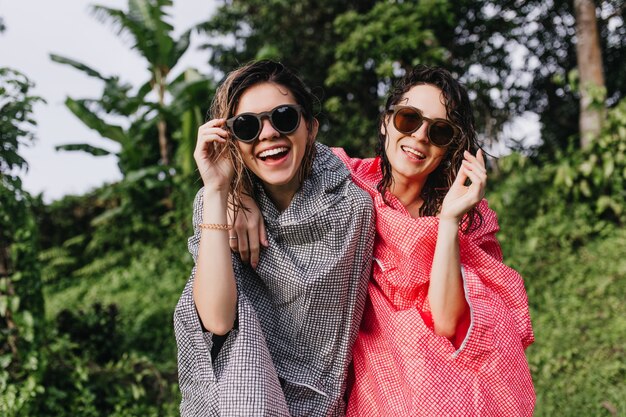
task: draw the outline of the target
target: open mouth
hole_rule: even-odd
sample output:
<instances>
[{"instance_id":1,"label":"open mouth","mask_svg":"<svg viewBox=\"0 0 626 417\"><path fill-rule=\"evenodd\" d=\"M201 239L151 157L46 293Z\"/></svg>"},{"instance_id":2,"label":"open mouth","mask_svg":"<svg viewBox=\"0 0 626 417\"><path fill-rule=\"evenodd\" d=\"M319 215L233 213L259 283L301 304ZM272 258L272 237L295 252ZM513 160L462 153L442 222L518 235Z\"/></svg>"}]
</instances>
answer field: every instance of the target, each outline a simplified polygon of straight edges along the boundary
<instances>
[{"instance_id":1,"label":"open mouth","mask_svg":"<svg viewBox=\"0 0 626 417\"><path fill-rule=\"evenodd\" d=\"M422 160L426 159L426 155L418 151L417 150L407 146L402 146L401 149L410 156L416 159L421 160Z\"/></svg>"},{"instance_id":2,"label":"open mouth","mask_svg":"<svg viewBox=\"0 0 626 417\"><path fill-rule=\"evenodd\" d=\"M274 160L279 160L285 156L289 152L289 148L285 147L276 147L278 148L269 149L262 152L256 156L263 161Z\"/></svg>"}]
</instances>

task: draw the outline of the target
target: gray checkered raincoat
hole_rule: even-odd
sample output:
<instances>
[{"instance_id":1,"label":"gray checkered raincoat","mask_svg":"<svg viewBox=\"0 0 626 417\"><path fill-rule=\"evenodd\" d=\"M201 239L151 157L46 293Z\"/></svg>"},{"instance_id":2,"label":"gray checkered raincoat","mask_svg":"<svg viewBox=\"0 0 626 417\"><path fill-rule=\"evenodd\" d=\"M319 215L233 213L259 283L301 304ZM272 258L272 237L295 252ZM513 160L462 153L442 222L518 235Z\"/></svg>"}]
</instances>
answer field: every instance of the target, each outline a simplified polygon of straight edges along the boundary
<instances>
[{"instance_id":1,"label":"gray checkered raincoat","mask_svg":"<svg viewBox=\"0 0 626 417\"><path fill-rule=\"evenodd\" d=\"M278 212L260 185L256 185L257 200L266 223L269 246L263 250L256 270L242 263L237 255L232 255L238 293L237 321L213 362L211 355L213 335L202 330L195 308L192 294L195 266L176 307L174 321L178 350L179 383L182 395L181 416L190 416L340 416L344 414L344 393L348 366L351 359L351 348L356 336L364 305L367 284L370 274L374 229L373 205L369 196L351 182L350 174L341 161L324 145L317 144L317 153L311 174L294 197L290 206L282 213ZM194 234L189 240L189 250L196 261L200 236L198 224L202 222L202 199L199 191L194 204Z\"/></svg>"}]
</instances>

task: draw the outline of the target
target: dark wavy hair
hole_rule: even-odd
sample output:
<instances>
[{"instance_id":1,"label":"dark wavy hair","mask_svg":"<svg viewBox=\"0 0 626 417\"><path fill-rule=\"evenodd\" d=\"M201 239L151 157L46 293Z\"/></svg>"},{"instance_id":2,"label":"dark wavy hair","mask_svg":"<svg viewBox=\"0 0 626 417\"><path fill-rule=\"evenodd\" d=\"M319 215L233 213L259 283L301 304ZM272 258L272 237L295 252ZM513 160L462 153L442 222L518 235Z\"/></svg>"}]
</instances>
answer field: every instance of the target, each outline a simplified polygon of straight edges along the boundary
<instances>
[{"instance_id":1,"label":"dark wavy hair","mask_svg":"<svg viewBox=\"0 0 626 417\"><path fill-rule=\"evenodd\" d=\"M428 177L420 195L424 202L419 211L420 216L435 216L440 211L443 199L454 181L464 159L463 152L466 150L475 155L479 148L475 130L475 124L471 106L466 89L454 78L450 72L442 68L419 65L411 70L393 86L386 101L384 109L380 116L379 124L380 128L376 152L380 159L382 178L376 187L388 205L385 193L393 183L391 165L386 154L387 124L389 120L390 107L399 103L411 88L418 85L433 85L442 91L447 118L460 129L461 133L448 148L440 164ZM474 230L482 225L482 216L477 208L472 208L462 219L462 229L464 233Z\"/></svg>"},{"instance_id":2,"label":"dark wavy hair","mask_svg":"<svg viewBox=\"0 0 626 417\"><path fill-rule=\"evenodd\" d=\"M297 75L286 67L282 63L269 60L260 60L251 62L229 73L217 90L213 100L208 118L212 119L219 118L227 119L233 116L242 95L248 88L261 83L270 82L283 86L292 93L296 101L303 108L302 113L306 123L307 129L311 135L315 117L313 109L316 98ZM219 156L226 152L234 167L235 173L231 185L231 197L236 211L242 207L241 198L243 193L253 196L252 181L253 175L246 167L235 139L232 135ZM300 183L309 176L315 154L314 137L309 137L302 164L299 171Z\"/></svg>"}]
</instances>

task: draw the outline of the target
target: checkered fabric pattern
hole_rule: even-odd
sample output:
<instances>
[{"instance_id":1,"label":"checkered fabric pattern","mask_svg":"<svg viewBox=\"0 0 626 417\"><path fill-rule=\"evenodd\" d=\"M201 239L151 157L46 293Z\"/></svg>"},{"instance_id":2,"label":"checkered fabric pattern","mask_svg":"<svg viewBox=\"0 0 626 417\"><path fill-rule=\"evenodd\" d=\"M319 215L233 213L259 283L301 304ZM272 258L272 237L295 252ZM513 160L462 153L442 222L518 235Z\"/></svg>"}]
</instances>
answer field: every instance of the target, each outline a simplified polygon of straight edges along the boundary
<instances>
[{"instance_id":1,"label":"checkered fabric pattern","mask_svg":"<svg viewBox=\"0 0 626 417\"><path fill-rule=\"evenodd\" d=\"M524 351L534 340L523 281L519 274L502 263L502 253L495 237L498 227L496 216L484 199L478 206L484 220L482 226L474 232L459 235L463 281L467 300L470 308L469 327L460 336L462 342L457 349L447 338L436 335L428 321L430 314L427 295L429 278L437 237L438 221L436 217L411 218L400 202L391 194L386 194L391 206L386 205L375 187L381 178L379 159L350 159L343 150L337 149L336 153L351 170L356 183L372 195L376 212L376 236L374 252L373 278L368 287L368 301L354 351L355 380L349 399L347 416L439 416L532 416L535 394Z\"/></svg>"},{"instance_id":2,"label":"checkered fabric pattern","mask_svg":"<svg viewBox=\"0 0 626 417\"><path fill-rule=\"evenodd\" d=\"M256 184L256 198L266 223L269 246L263 250L256 270L241 263L238 255L232 254L238 293L238 327L230 332L215 361L211 360L212 334L202 331L192 295L194 268L175 310L174 321L178 349L179 383L182 395L181 416L343 416L345 412L344 397L348 365L364 307L371 266L371 259L374 236L374 213L371 197L352 182L348 171L338 158L324 145L317 144L317 153L311 174L286 210L280 214L271 202L260 184ZM194 202L194 234L189 240L189 249L196 261L198 254L202 205L201 191Z\"/></svg>"}]
</instances>

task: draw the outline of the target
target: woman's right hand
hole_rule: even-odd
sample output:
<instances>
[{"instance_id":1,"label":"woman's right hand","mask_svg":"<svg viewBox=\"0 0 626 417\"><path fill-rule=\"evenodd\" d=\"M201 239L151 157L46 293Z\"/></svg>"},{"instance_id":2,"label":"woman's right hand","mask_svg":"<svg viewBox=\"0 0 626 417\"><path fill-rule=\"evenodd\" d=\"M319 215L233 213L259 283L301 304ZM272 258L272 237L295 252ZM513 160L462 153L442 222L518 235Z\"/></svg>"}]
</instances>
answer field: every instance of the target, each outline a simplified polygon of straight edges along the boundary
<instances>
[{"instance_id":1,"label":"woman's right hand","mask_svg":"<svg viewBox=\"0 0 626 417\"><path fill-rule=\"evenodd\" d=\"M194 158L203 181L205 189L227 193L229 189L230 182L234 174L234 169L231 162L227 156L226 142L229 136L228 131L224 129L226 119L213 119L199 127L196 147L194 151Z\"/></svg>"}]
</instances>

